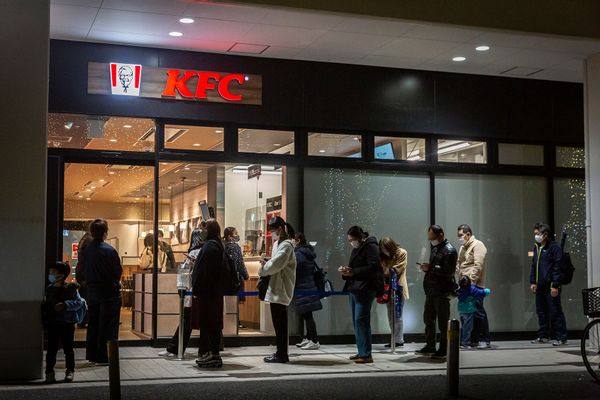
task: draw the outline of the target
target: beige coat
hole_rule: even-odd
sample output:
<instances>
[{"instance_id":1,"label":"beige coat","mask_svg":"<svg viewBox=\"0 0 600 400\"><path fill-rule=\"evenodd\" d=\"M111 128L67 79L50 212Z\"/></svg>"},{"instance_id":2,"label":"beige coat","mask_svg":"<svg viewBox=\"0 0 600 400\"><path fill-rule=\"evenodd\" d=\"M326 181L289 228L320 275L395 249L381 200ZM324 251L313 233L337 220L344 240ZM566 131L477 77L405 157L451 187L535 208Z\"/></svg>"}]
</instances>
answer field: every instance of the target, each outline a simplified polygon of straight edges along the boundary
<instances>
[{"instance_id":1,"label":"beige coat","mask_svg":"<svg viewBox=\"0 0 600 400\"><path fill-rule=\"evenodd\" d=\"M484 244L473 236L464 244L460 247L457 265L457 273L461 276L468 276L475 285L484 288L485 286L486 258L487 250Z\"/></svg>"},{"instance_id":2,"label":"beige coat","mask_svg":"<svg viewBox=\"0 0 600 400\"><path fill-rule=\"evenodd\" d=\"M403 299L408 301L409 297L409 292L407 280L407 251L399 247L397 251L393 256L391 260L382 260L382 264L384 271L385 276L389 276L390 269L394 269L398 276L398 281L400 285L403 289Z\"/></svg>"}]
</instances>

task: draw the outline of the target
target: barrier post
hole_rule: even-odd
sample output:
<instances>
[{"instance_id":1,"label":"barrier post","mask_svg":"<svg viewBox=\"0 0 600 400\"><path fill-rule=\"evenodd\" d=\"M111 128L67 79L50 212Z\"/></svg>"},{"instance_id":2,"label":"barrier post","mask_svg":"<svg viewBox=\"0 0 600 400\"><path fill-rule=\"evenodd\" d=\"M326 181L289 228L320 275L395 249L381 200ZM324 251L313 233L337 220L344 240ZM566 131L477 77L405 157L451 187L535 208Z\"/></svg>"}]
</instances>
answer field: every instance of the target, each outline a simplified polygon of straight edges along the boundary
<instances>
[{"instance_id":1,"label":"barrier post","mask_svg":"<svg viewBox=\"0 0 600 400\"><path fill-rule=\"evenodd\" d=\"M179 305L179 317L178 340L178 347L177 360L184 360L184 348L183 344L184 338L184 326L185 322L184 315L184 302L186 293L186 289L178 289L180 298Z\"/></svg>"},{"instance_id":2,"label":"barrier post","mask_svg":"<svg viewBox=\"0 0 600 400\"><path fill-rule=\"evenodd\" d=\"M118 340L111 340L107 342L108 355L109 363L109 380L110 400L120 400L121 398L120 376L119 353Z\"/></svg>"},{"instance_id":3,"label":"barrier post","mask_svg":"<svg viewBox=\"0 0 600 400\"><path fill-rule=\"evenodd\" d=\"M447 352L448 350L447 359L447 385L448 395L453 396L459 396L459 343L460 325L458 320L453 319L448 321L447 334Z\"/></svg>"},{"instance_id":4,"label":"barrier post","mask_svg":"<svg viewBox=\"0 0 600 400\"><path fill-rule=\"evenodd\" d=\"M397 328L396 325L396 294L393 283L392 273L390 273L390 299L392 311L391 326L391 340L390 345L391 351L393 354L396 350L395 332Z\"/></svg>"}]
</instances>

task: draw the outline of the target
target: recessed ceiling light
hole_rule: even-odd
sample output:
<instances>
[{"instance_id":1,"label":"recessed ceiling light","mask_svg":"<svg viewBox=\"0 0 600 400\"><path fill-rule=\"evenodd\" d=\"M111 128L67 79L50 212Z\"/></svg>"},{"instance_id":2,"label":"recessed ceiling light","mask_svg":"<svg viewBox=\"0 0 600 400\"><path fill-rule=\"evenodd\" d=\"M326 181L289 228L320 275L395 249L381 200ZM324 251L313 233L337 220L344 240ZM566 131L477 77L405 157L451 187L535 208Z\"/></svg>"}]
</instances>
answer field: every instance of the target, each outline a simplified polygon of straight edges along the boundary
<instances>
[{"instance_id":1,"label":"recessed ceiling light","mask_svg":"<svg viewBox=\"0 0 600 400\"><path fill-rule=\"evenodd\" d=\"M282 145L279 143L276 143L272 144L276 147L278 147Z\"/></svg>"},{"instance_id":2,"label":"recessed ceiling light","mask_svg":"<svg viewBox=\"0 0 600 400\"><path fill-rule=\"evenodd\" d=\"M108 173L109 175L113 175L116 173L113 171L109 171Z\"/></svg>"},{"instance_id":3,"label":"recessed ceiling light","mask_svg":"<svg viewBox=\"0 0 600 400\"><path fill-rule=\"evenodd\" d=\"M353 140L357 141L360 139L358 137L354 137Z\"/></svg>"},{"instance_id":4,"label":"recessed ceiling light","mask_svg":"<svg viewBox=\"0 0 600 400\"><path fill-rule=\"evenodd\" d=\"M117 139L110 139L109 141L114 143L117 142Z\"/></svg>"},{"instance_id":5,"label":"recessed ceiling light","mask_svg":"<svg viewBox=\"0 0 600 400\"><path fill-rule=\"evenodd\" d=\"M104 179L100 179L99 182L105 182L105 180Z\"/></svg>"},{"instance_id":6,"label":"recessed ceiling light","mask_svg":"<svg viewBox=\"0 0 600 400\"><path fill-rule=\"evenodd\" d=\"M83 196L81 195L79 195L78 198L83 198Z\"/></svg>"},{"instance_id":7,"label":"recessed ceiling light","mask_svg":"<svg viewBox=\"0 0 600 400\"><path fill-rule=\"evenodd\" d=\"M476 49L478 51L488 51L490 48L490 46L484 45L480 45L482 46L477 46Z\"/></svg>"},{"instance_id":8,"label":"recessed ceiling light","mask_svg":"<svg viewBox=\"0 0 600 400\"><path fill-rule=\"evenodd\" d=\"M215 133L223 133L223 130L215 130Z\"/></svg>"},{"instance_id":9,"label":"recessed ceiling light","mask_svg":"<svg viewBox=\"0 0 600 400\"><path fill-rule=\"evenodd\" d=\"M87 201L91 200L91 198L87 197L89 198L86 198Z\"/></svg>"},{"instance_id":10,"label":"recessed ceiling light","mask_svg":"<svg viewBox=\"0 0 600 400\"><path fill-rule=\"evenodd\" d=\"M184 170L190 170L190 167L185 167Z\"/></svg>"},{"instance_id":11,"label":"recessed ceiling light","mask_svg":"<svg viewBox=\"0 0 600 400\"><path fill-rule=\"evenodd\" d=\"M172 31L174 32L169 32L169 35L173 37L179 37L183 36L183 33L182 32Z\"/></svg>"},{"instance_id":12,"label":"recessed ceiling light","mask_svg":"<svg viewBox=\"0 0 600 400\"><path fill-rule=\"evenodd\" d=\"M245 75L247 76L244 76L244 80L247 81L249 81L249 76Z\"/></svg>"},{"instance_id":13,"label":"recessed ceiling light","mask_svg":"<svg viewBox=\"0 0 600 400\"><path fill-rule=\"evenodd\" d=\"M462 56L457 56L452 58L452 61L457 62L462 62L466 61L466 57Z\"/></svg>"},{"instance_id":14,"label":"recessed ceiling light","mask_svg":"<svg viewBox=\"0 0 600 400\"><path fill-rule=\"evenodd\" d=\"M96 186L92 186L89 188L93 189L96 189Z\"/></svg>"},{"instance_id":15,"label":"recessed ceiling light","mask_svg":"<svg viewBox=\"0 0 600 400\"><path fill-rule=\"evenodd\" d=\"M132 127L132 125L131 125L125 124L127 125L123 125L123 129L124 128L128 129Z\"/></svg>"},{"instance_id":16,"label":"recessed ceiling light","mask_svg":"<svg viewBox=\"0 0 600 400\"><path fill-rule=\"evenodd\" d=\"M198 147L202 145L199 143L194 143L193 145L194 147Z\"/></svg>"},{"instance_id":17,"label":"recessed ceiling light","mask_svg":"<svg viewBox=\"0 0 600 400\"><path fill-rule=\"evenodd\" d=\"M91 192L91 189L86 189L87 192Z\"/></svg>"},{"instance_id":18,"label":"recessed ceiling light","mask_svg":"<svg viewBox=\"0 0 600 400\"><path fill-rule=\"evenodd\" d=\"M323 149L322 149L318 151L320 152L318 153L324 153L327 151Z\"/></svg>"},{"instance_id":19,"label":"recessed ceiling light","mask_svg":"<svg viewBox=\"0 0 600 400\"><path fill-rule=\"evenodd\" d=\"M194 23L194 19L190 18L182 18L178 21L185 24L189 24Z\"/></svg>"}]
</instances>

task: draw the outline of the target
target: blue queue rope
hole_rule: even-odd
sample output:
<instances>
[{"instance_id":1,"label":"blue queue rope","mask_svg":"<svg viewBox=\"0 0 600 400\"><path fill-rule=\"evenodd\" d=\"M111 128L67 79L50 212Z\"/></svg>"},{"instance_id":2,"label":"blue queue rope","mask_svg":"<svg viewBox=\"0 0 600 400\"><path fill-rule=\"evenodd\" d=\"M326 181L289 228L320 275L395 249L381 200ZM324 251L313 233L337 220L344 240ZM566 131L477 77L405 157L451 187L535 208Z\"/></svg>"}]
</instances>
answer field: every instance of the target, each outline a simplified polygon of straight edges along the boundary
<instances>
[{"instance_id":1,"label":"blue queue rope","mask_svg":"<svg viewBox=\"0 0 600 400\"><path fill-rule=\"evenodd\" d=\"M328 292L320 291L295 291L293 296L320 296L324 297L335 296L348 296L351 292L341 291L332 291ZM259 292L257 291L251 291L247 292L240 292L236 295L239 297L245 297L258 296ZM191 296L193 292L187 291L185 296Z\"/></svg>"}]
</instances>

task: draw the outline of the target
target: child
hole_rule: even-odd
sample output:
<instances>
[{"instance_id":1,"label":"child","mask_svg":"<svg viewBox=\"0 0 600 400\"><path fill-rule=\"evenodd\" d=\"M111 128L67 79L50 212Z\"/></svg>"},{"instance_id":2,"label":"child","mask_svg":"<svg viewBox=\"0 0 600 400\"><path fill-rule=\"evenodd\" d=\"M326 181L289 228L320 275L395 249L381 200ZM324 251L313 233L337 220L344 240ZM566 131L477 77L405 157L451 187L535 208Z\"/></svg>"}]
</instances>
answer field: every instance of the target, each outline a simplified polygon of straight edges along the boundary
<instances>
[{"instance_id":1,"label":"child","mask_svg":"<svg viewBox=\"0 0 600 400\"><path fill-rule=\"evenodd\" d=\"M59 341L62 345L66 359L66 367L65 382L72 382L74 378L75 361L73 348L75 324L82 321L87 309L85 301L79 296L77 283L65 283L70 271L69 263L57 262L48 268L48 280L50 284L46 289L42 312L44 325L47 330L47 351L46 360L45 383L56 383L54 368L59 347Z\"/></svg>"},{"instance_id":2,"label":"child","mask_svg":"<svg viewBox=\"0 0 600 400\"><path fill-rule=\"evenodd\" d=\"M460 345L461 349L468 349L470 346L474 322L474 315L476 311L476 299L483 299L485 296L490 294L490 289L482 289L473 284L468 276L462 276L459 282L458 297L458 307L461 323L461 330Z\"/></svg>"}]
</instances>

